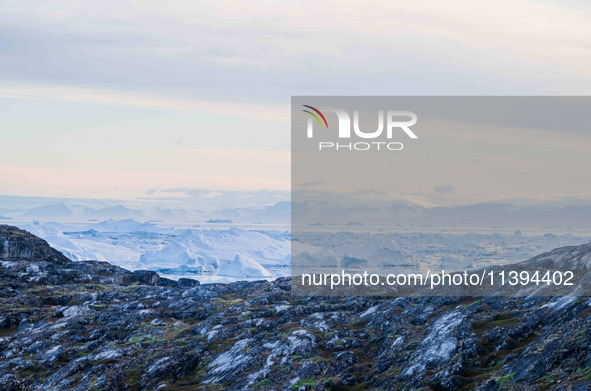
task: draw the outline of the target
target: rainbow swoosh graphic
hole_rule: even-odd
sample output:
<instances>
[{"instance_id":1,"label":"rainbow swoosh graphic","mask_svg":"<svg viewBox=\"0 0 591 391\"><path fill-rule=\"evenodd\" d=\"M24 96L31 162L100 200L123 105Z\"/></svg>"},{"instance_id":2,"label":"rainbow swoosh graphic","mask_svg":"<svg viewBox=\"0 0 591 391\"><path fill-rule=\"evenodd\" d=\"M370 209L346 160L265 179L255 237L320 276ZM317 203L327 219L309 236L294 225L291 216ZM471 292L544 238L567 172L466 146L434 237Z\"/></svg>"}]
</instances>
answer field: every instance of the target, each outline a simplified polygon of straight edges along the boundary
<instances>
[{"instance_id":1,"label":"rainbow swoosh graphic","mask_svg":"<svg viewBox=\"0 0 591 391\"><path fill-rule=\"evenodd\" d=\"M321 111L311 106L307 105L303 105L303 107L309 108L315 112L315 113L308 110L301 110L311 115L317 120L321 127L325 127L324 126L320 120L320 118L315 114L316 112L323 120L325 125L326 125L326 129L328 129L328 125L326 120L324 116Z\"/></svg>"}]
</instances>

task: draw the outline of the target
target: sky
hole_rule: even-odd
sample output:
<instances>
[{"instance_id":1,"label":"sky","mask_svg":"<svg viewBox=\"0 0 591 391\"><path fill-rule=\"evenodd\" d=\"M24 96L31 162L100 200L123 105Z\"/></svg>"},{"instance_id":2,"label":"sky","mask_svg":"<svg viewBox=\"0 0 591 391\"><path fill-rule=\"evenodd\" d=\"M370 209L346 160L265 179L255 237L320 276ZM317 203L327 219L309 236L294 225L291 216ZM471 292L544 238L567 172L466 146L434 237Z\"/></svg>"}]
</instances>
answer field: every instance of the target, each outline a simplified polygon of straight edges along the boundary
<instances>
[{"instance_id":1,"label":"sky","mask_svg":"<svg viewBox=\"0 0 591 391\"><path fill-rule=\"evenodd\" d=\"M285 191L290 189L290 96L304 95L591 95L591 5L586 1L501 0L493 1L300 1L100 1L0 1L0 195L130 199L162 196L178 188L244 191L267 190ZM440 195L455 184L444 182L431 187L401 189L402 193ZM487 195L474 193L474 197L484 199Z\"/></svg>"}]
</instances>

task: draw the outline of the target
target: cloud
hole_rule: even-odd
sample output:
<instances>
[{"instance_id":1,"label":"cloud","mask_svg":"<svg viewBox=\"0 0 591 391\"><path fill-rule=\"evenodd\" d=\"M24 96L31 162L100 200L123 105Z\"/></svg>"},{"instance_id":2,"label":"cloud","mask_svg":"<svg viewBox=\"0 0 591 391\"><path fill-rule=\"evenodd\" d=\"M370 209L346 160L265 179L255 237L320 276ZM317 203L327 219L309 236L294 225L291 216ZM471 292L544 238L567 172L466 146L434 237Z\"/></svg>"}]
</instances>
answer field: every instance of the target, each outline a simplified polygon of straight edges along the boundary
<instances>
[{"instance_id":1,"label":"cloud","mask_svg":"<svg viewBox=\"0 0 591 391\"><path fill-rule=\"evenodd\" d=\"M211 159L217 161L240 162L246 162L250 163L259 162L272 164L277 163L288 165L290 161L291 152L282 150L239 149L239 148L210 148L206 149L194 149L172 150L160 150L153 153L156 155L170 155L180 159L184 156L189 156L198 157L202 159Z\"/></svg>"},{"instance_id":2,"label":"cloud","mask_svg":"<svg viewBox=\"0 0 591 391\"><path fill-rule=\"evenodd\" d=\"M239 176L218 174L212 174L164 172L110 171L92 171L72 168L58 169L19 167L0 163L0 194L30 196L64 197L85 198L94 192L98 192L94 198L130 199L144 195L158 183L167 188L179 188L191 183L200 184L203 188L218 189L229 189L237 191L256 191L260 189L268 189L288 191L290 187L289 181L283 178L263 177L244 174ZM206 192L211 193L212 189Z\"/></svg>"},{"instance_id":3,"label":"cloud","mask_svg":"<svg viewBox=\"0 0 591 391\"><path fill-rule=\"evenodd\" d=\"M208 0L166 2L153 0L142 1L142 6L110 0L96 3L56 0L51 2L29 1L24 7L20 1L4 2L0 15L0 35L6 43L0 80L28 84L95 87L122 92L151 93L166 96L180 95L200 101L287 103L290 95L376 95L404 94L563 93L585 93L582 81L591 78L591 51L587 44L591 29L588 23L589 6L582 2L573 7L550 1L521 0L473 1L467 7L465 0L437 1L374 1L370 7L363 3L338 0L291 2L281 1L258 6L242 1L213 2Z\"/></svg>"},{"instance_id":4,"label":"cloud","mask_svg":"<svg viewBox=\"0 0 591 391\"><path fill-rule=\"evenodd\" d=\"M435 192L440 193L451 193L459 190L459 187L454 185L442 185L440 186L436 186L434 189Z\"/></svg>"},{"instance_id":5,"label":"cloud","mask_svg":"<svg viewBox=\"0 0 591 391\"><path fill-rule=\"evenodd\" d=\"M257 104L226 101L209 101L193 99L187 97L171 95L163 95L152 93L131 92L112 89L79 87L80 86L23 84L7 82L0 85L0 97L23 100L40 100L70 102L85 102L126 106L144 107L167 110L190 111L198 110L212 112L227 116L241 116L285 122L289 122L289 108L282 105L272 104Z\"/></svg>"},{"instance_id":6,"label":"cloud","mask_svg":"<svg viewBox=\"0 0 591 391\"><path fill-rule=\"evenodd\" d=\"M203 195L202 198L213 198L222 197L224 194L220 192L210 192L210 193Z\"/></svg>"}]
</instances>

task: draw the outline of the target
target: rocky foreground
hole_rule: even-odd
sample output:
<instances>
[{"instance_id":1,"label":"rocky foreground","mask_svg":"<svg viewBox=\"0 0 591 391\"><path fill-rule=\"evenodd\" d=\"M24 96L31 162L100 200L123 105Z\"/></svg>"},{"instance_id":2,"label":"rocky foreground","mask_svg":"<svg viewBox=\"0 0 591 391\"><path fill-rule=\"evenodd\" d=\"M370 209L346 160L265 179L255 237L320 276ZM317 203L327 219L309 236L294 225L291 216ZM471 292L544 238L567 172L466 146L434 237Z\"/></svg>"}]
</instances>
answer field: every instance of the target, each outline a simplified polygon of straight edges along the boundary
<instances>
[{"instance_id":1,"label":"rocky foreground","mask_svg":"<svg viewBox=\"0 0 591 391\"><path fill-rule=\"evenodd\" d=\"M40 239L15 228L0 225L0 390L367 390L591 390L591 300L576 297L523 299L447 297L386 299L362 297L334 298L291 298L289 278L266 282L200 285L190 280L170 281L150 272L132 273L103 262L71 262Z\"/></svg>"}]
</instances>

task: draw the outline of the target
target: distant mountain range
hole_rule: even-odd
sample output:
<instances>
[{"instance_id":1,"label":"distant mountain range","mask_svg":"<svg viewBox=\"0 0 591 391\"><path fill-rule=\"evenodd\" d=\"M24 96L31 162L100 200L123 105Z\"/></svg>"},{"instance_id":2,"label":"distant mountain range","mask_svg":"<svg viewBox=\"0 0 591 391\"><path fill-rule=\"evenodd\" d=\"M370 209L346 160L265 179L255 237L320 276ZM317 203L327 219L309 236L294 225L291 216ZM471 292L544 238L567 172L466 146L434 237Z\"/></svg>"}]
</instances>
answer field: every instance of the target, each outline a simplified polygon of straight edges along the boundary
<instances>
[{"instance_id":1,"label":"distant mountain range","mask_svg":"<svg viewBox=\"0 0 591 391\"><path fill-rule=\"evenodd\" d=\"M198 223L210 220L231 220L241 223L270 223L289 224L289 202L280 201L289 197L286 191L266 191L244 192L222 190L218 191L199 189L183 189L187 196L180 198L176 195L169 197L140 197L132 200L90 199L12 196L0 195L0 215L8 219L25 220L59 221L100 220L112 219L116 220L129 219L176 222L189 222ZM282 213L277 213L272 209L283 207ZM285 209L287 204L287 214Z\"/></svg>"},{"instance_id":2,"label":"distant mountain range","mask_svg":"<svg viewBox=\"0 0 591 391\"><path fill-rule=\"evenodd\" d=\"M463 206L427 208L407 202L379 205L342 207L337 204L320 203L316 204L306 202L293 205L293 218L294 224L308 225L313 224L336 224L343 225L353 222L366 225L404 225L448 227L454 226L463 227L511 227L518 228L523 227L536 228L559 227L564 229L569 228L588 228L591 217L591 206L555 206L547 205L525 206L503 203L485 203Z\"/></svg>"},{"instance_id":3,"label":"distant mountain range","mask_svg":"<svg viewBox=\"0 0 591 391\"><path fill-rule=\"evenodd\" d=\"M120 219L143 218L144 212L126 207L122 205L117 205L110 207L98 208L94 208L78 205L68 205L64 201L56 204L46 205L29 209L17 216L21 218L30 219L65 221L76 219L97 219L101 220L108 219Z\"/></svg>"},{"instance_id":4,"label":"distant mountain range","mask_svg":"<svg viewBox=\"0 0 591 391\"><path fill-rule=\"evenodd\" d=\"M589 228L588 222L591 218L591 205L583 205L579 202L572 205L557 204L552 202L532 204L492 202L446 207L426 207L406 201L359 202L354 205L341 205L338 198L324 202L300 202L280 201L275 204L245 207L213 209L208 211L187 206L174 208L150 203L135 202L131 207L124 202L116 202L75 200L44 204L29 208L22 208L28 203L20 203L21 208L9 208L1 203L8 198L0 196L0 214L4 219L55 221L126 219L180 222L211 223L231 222L235 224L272 224L289 225L292 221L296 225L346 225L353 226L376 225L388 226L399 225L407 226L460 227L544 228L577 229ZM7 200L8 204L16 205L14 200ZM46 201L51 199L39 199L37 203Z\"/></svg>"},{"instance_id":5,"label":"distant mountain range","mask_svg":"<svg viewBox=\"0 0 591 391\"><path fill-rule=\"evenodd\" d=\"M63 220L71 218L74 216L74 211L68 207L64 202L52 205L47 205L30 209L20 215L20 217L26 218L43 219L58 219Z\"/></svg>"}]
</instances>

